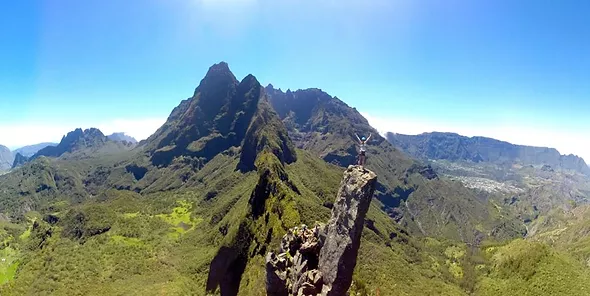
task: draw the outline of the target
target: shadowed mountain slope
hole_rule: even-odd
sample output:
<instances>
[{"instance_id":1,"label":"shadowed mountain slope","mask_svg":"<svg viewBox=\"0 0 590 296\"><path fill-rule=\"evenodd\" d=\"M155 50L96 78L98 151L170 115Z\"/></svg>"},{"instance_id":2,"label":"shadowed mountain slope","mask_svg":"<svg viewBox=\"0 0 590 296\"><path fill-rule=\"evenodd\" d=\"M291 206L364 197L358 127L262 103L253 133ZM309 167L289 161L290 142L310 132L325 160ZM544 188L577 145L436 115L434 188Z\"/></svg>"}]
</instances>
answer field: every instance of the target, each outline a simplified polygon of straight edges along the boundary
<instances>
[{"instance_id":1,"label":"shadowed mountain slope","mask_svg":"<svg viewBox=\"0 0 590 296\"><path fill-rule=\"evenodd\" d=\"M169 166L176 157L183 156L194 158L202 165L218 154L232 147L238 147L244 144L240 166L245 169L253 169L256 154L264 149L270 149L283 162L293 162L296 158L294 148L283 126L277 124L280 120L269 106L262 87L253 75L249 75L238 82L226 63L222 62L211 67L195 91L193 97L183 101L173 111L164 125L143 143L144 149L149 152L152 164L159 166Z\"/></svg>"}]
</instances>

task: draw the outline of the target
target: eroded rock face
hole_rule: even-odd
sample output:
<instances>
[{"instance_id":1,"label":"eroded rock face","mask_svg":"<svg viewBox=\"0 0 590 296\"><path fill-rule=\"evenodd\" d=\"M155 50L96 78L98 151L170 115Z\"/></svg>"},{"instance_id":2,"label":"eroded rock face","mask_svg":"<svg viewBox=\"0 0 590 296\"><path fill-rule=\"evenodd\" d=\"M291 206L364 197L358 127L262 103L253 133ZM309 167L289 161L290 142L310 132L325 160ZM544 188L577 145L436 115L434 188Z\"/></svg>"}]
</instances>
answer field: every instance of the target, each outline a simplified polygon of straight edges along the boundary
<instances>
[{"instance_id":1,"label":"eroded rock face","mask_svg":"<svg viewBox=\"0 0 590 296\"><path fill-rule=\"evenodd\" d=\"M319 264L319 269L323 276L324 285L323 292L327 295L344 295L352 283L352 277L356 262L365 217L375 190L377 178L376 174L359 166L349 166L344 175L332 212L332 216L326 228L326 238L320 253Z\"/></svg>"},{"instance_id":2,"label":"eroded rock face","mask_svg":"<svg viewBox=\"0 0 590 296\"><path fill-rule=\"evenodd\" d=\"M272 296L301 295L317 295L321 292L322 286L321 275L318 269L320 251L322 243L322 232L325 226L319 224L312 228L302 225L289 230L287 234L283 237L278 255L272 252L268 253L266 259L266 266L267 276L266 281L267 295Z\"/></svg>"},{"instance_id":3,"label":"eroded rock face","mask_svg":"<svg viewBox=\"0 0 590 296\"><path fill-rule=\"evenodd\" d=\"M283 238L278 256L271 251L266 258L266 270L267 274L266 283L267 295L272 296L301 295L345 295L351 285L353 272L356 265L357 256L365 217L375 190L377 177L374 173L359 166L349 166L344 175L332 212L332 216L327 225L319 224L312 228L303 225L299 228L291 229Z\"/></svg>"},{"instance_id":4,"label":"eroded rock face","mask_svg":"<svg viewBox=\"0 0 590 296\"><path fill-rule=\"evenodd\" d=\"M12 167L12 168L16 168L21 166L28 162L29 158L25 156L24 157L21 153L17 153L14 159L14 161Z\"/></svg>"},{"instance_id":5,"label":"eroded rock face","mask_svg":"<svg viewBox=\"0 0 590 296\"><path fill-rule=\"evenodd\" d=\"M272 296L277 296L288 295L287 274L288 260L290 260L286 257L286 253L282 253L278 255L278 256L271 252L269 252L266 257L266 283L267 295Z\"/></svg>"}]
</instances>

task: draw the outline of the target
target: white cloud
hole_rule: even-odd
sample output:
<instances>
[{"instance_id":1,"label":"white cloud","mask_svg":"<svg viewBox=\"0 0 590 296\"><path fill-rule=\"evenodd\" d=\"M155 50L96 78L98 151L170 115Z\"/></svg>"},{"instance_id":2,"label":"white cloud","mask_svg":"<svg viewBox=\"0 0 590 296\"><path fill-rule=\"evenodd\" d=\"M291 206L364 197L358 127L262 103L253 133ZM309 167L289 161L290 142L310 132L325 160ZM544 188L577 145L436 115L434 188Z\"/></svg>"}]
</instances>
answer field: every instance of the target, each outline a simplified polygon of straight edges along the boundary
<instances>
[{"instance_id":1,"label":"white cloud","mask_svg":"<svg viewBox=\"0 0 590 296\"><path fill-rule=\"evenodd\" d=\"M153 134L157 129L165 123L166 119L164 118L150 118L146 119L120 119L100 124L96 127L106 134L111 134L115 132L125 132L126 134L135 138L139 141L147 138Z\"/></svg>"},{"instance_id":2,"label":"white cloud","mask_svg":"<svg viewBox=\"0 0 590 296\"><path fill-rule=\"evenodd\" d=\"M523 126L507 124L500 124L484 126L480 125L466 125L452 124L412 118L390 117L387 118L372 116L366 113L361 114L368 120L370 124L382 134L389 132L404 134L414 135L426 132L452 132L469 137L476 136L483 136L509 142L515 144L546 147L556 148L561 154L574 154L583 158L590 164L590 139L589 135L566 130L557 130L544 127Z\"/></svg>"},{"instance_id":3,"label":"white cloud","mask_svg":"<svg viewBox=\"0 0 590 296\"><path fill-rule=\"evenodd\" d=\"M98 128L106 135L116 132L123 132L135 138L139 141L145 139L155 132L165 121L165 118L145 118L143 119L118 119L96 123L73 123L69 124L53 123L16 123L8 125L0 125L0 144L4 145L12 149L28 145L44 142L59 142L64 135L76 128L87 128L94 127Z\"/></svg>"}]
</instances>

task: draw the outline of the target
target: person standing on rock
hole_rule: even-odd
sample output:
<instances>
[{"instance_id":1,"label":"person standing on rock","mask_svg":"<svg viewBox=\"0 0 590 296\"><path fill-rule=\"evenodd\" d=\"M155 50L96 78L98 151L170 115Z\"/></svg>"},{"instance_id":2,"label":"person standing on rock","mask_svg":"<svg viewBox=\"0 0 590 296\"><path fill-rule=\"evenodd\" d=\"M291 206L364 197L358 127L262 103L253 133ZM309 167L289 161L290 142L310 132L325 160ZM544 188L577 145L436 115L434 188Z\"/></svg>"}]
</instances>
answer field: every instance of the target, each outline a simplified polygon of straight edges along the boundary
<instances>
[{"instance_id":1,"label":"person standing on rock","mask_svg":"<svg viewBox=\"0 0 590 296\"><path fill-rule=\"evenodd\" d=\"M358 165L364 166L366 161L366 157L367 143L370 139L372 135L371 133L368 137L369 138L365 138L364 136L359 138L358 134L355 134L360 146L358 158Z\"/></svg>"}]
</instances>

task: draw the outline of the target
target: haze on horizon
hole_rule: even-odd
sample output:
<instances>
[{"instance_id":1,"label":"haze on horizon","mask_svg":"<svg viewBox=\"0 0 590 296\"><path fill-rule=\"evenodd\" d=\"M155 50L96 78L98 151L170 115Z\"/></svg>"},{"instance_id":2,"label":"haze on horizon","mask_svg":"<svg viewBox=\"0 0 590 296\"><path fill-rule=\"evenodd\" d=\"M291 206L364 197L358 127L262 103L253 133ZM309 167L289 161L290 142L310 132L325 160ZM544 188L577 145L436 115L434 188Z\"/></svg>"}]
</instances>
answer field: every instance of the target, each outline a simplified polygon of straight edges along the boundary
<instances>
[{"instance_id":1,"label":"haze on horizon","mask_svg":"<svg viewBox=\"0 0 590 296\"><path fill-rule=\"evenodd\" d=\"M140 0L120 1L39 1L9 1L0 5L0 111L0 143L11 148L59 139L74 128L98 127L106 134L123 131L139 140L146 138L160 126L178 103L191 95L210 65L225 60L239 80L251 72L263 83L284 89L320 88L361 111L378 131L414 134L433 131L453 132L468 136L486 136L517 144L554 147L564 154L577 154L590 161L590 37L589 2L585 1L470 1L466 0L438 1L383 0L365 1L310 1L202 0L184 1Z\"/></svg>"}]
</instances>

